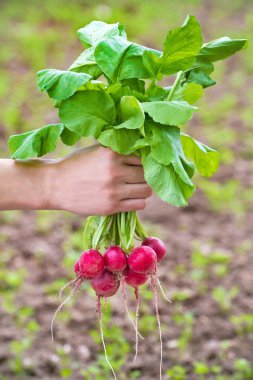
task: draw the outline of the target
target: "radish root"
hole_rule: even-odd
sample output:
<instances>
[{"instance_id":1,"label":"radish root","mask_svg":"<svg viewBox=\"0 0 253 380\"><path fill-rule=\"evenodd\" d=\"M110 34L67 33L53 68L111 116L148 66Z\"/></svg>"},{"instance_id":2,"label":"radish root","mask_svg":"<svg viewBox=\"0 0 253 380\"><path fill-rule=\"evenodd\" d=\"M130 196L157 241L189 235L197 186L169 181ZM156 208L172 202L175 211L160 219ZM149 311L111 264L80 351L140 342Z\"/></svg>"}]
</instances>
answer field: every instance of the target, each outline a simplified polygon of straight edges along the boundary
<instances>
[{"instance_id":1,"label":"radish root","mask_svg":"<svg viewBox=\"0 0 253 380\"><path fill-rule=\"evenodd\" d=\"M106 345L105 343L103 331L103 325L101 309L101 300L99 295L97 299L98 314L99 318L100 330L101 340L103 345L105 357L107 363L111 370L115 380L117 380L117 378L114 370L111 364L107 355Z\"/></svg>"},{"instance_id":2,"label":"radish root","mask_svg":"<svg viewBox=\"0 0 253 380\"><path fill-rule=\"evenodd\" d=\"M159 333L160 343L160 380L162 380L162 371L163 353L163 348L162 335L160 319L159 311L158 306L158 295L156 283L155 279L152 275L151 278L151 286L153 291L155 303L155 306L157 321Z\"/></svg>"},{"instance_id":3,"label":"radish root","mask_svg":"<svg viewBox=\"0 0 253 380\"><path fill-rule=\"evenodd\" d=\"M66 288L76 283L80 278L81 277L78 277L74 279L69 282L60 289L59 294L59 298L61 302L62 300L62 294Z\"/></svg>"},{"instance_id":4,"label":"radish root","mask_svg":"<svg viewBox=\"0 0 253 380\"><path fill-rule=\"evenodd\" d=\"M56 310L52 319L51 324L51 335L52 341L54 341L54 337L53 328L55 319L58 313L62 308L68 301L73 295L81 283L82 280L80 279L79 278L74 287L71 291L69 295L59 306Z\"/></svg>"},{"instance_id":5,"label":"radish root","mask_svg":"<svg viewBox=\"0 0 253 380\"><path fill-rule=\"evenodd\" d=\"M139 311L140 301L139 296L139 292L138 288L135 288L136 304L136 310L135 323L136 329L135 346L135 353L134 362L136 361L138 353L138 347L139 343L138 334L138 323Z\"/></svg>"},{"instance_id":6,"label":"radish root","mask_svg":"<svg viewBox=\"0 0 253 380\"><path fill-rule=\"evenodd\" d=\"M173 301L169 300L164 291L158 276L156 272L155 275L155 280L159 287L162 294L164 298L167 302L172 303L172 302Z\"/></svg>"},{"instance_id":7,"label":"radish root","mask_svg":"<svg viewBox=\"0 0 253 380\"><path fill-rule=\"evenodd\" d=\"M138 336L142 339L144 339L144 338L139 332L135 323L134 322L132 317L130 313L128 308L126 292L125 287L125 281L123 277L121 278L122 292L123 296L126 310L127 313L130 321L133 326L137 336Z\"/></svg>"}]
</instances>

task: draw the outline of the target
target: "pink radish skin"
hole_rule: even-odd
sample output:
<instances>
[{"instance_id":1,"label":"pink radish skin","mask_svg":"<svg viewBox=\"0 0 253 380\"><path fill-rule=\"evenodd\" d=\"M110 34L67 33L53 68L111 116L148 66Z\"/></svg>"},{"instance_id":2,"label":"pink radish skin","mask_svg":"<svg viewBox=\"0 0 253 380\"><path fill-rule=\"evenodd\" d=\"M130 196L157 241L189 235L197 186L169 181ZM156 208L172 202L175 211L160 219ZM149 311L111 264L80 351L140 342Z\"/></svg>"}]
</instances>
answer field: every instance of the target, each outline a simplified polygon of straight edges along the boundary
<instances>
[{"instance_id":1,"label":"pink radish skin","mask_svg":"<svg viewBox=\"0 0 253 380\"><path fill-rule=\"evenodd\" d=\"M92 249L86 250L88 251L83 252L79 260L79 272L82 278L91 278L97 275L103 271L104 267L104 258L99 251ZM76 269L78 269L78 265L76 262Z\"/></svg>"},{"instance_id":2,"label":"pink radish skin","mask_svg":"<svg viewBox=\"0 0 253 380\"><path fill-rule=\"evenodd\" d=\"M138 273L135 272L129 268L127 268L125 272L125 279L126 283L134 288L137 288L142 285L148 280L148 276L146 274Z\"/></svg>"},{"instance_id":3,"label":"pink radish skin","mask_svg":"<svg viewBox=\"0 0 253 380\"><path fill-rule=\"evenodd\" d=\"M155 237L149 237L143 241L142 246L148 246L154 250L157 256L157 262L160 262L164 257L166 253L166 247L164 243L159 239Z\"/></svg>"},{"instance_id":4,"label":"pink radish skin","mask_svg":"<svg viewBox=\"0 0 253 380\"><path fill-rule=\"evenodd\" d=\"M147 246L140 246L142 247L135 248L129 256L128 259L128 264L129 266L134 272L143 274L147 274L151 273L156 270L156 267L157 259L155 251L151 248Z\"/></svg>"},{"instance_id":5,"label":"pink radish skin","mask_svg":"<svg viewBox=\"0 0 253 380\"><path fill-rule=\"evenodd\" d=\"M92 278L91 283L92 286L96 293L98 297L110 297L114 295L117 291L119 287L120 283L115 274L114 274L106 269L103 272L96 276Z\"/></svg>"},{"instance_id":6,"label":"pink radish skin","mask_svg":"<svg viewBox=\"0 0 253 380\"><path fill-rule=\"evenodd\" d=\"M106 269L107 269L112 272L123 272L124 270L127 266L127 257L124 251L118 246L110 246L106 251L104 255L105 265Z\"/></svg>"},{"instance_id":7,"label":"pink radish skin","mask_svg":"<svg viewBox=\"0 0 253 380\"><path fill-rule=\"evenodd\" d=\"M77 276L80 274L80 263L79 258L74 265L74 271Z\"/></svg>"}]
</instances>

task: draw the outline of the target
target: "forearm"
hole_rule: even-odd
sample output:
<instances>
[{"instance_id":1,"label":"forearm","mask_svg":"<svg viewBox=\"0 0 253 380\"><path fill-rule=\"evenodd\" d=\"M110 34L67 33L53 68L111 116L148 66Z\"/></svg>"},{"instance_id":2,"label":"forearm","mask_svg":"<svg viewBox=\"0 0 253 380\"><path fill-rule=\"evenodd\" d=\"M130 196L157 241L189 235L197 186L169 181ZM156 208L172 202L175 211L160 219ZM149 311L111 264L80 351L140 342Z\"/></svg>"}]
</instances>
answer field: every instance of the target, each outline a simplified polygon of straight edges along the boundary
<instances>
[{"instance_id":1,"label":"forearm","mask_svg":"<svg viewBox=\"0 0 253 380\"><path fill-rule=\"evenodd\" d=\"M0 159L0 210L12 210L35 209L45 209L49 208L48 201L48 194L50 190L50 183L48 174L50 170L50 161L40 160L31 160L23 162L9 159Z\"/></svg>"}]
</instances>

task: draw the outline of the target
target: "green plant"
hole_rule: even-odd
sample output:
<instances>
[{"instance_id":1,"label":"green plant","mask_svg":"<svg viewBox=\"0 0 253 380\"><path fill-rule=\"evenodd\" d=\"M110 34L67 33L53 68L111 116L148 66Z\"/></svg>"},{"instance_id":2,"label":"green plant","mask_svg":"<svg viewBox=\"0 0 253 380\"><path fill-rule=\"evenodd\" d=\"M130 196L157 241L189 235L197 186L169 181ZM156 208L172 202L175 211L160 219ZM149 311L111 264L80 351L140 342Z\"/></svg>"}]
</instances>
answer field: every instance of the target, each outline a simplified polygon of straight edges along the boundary
<instances>
[{"instance_id":1,"label":"green plant","mask_svg":"<svg viewBox=\"0 0 253 380\"><path fill-rule=\"evenodd\" d=\"M195 319L194 315L192 312L188 312L184 313L180 312L181 313L175 314L173 315L173 319L177 326L179 326L181 330L180 335L177 341L177 345L179 349L183 352L187 347L191 340L193 335L193 327Z\"/></svg>"},{"instance_id":2,"label":"green plant","mask_svg":"<svg viewBox=\"0 0 253 380\"><path fill-rule=\"evenodd\" d=\"M226 289L223 287L217 287L212 290L212 297L218 304L221 310L221 311L226 312L230 310L231 308L233 299L238 295L239 291L239 289L235 286L230 289Z\"/></svg>"},{"instance_id":3,"label":"green plant","mask_svg":"<svg viewBox=\"0 0 253 380\"><path fill-rule=\"evenodd\" d=\"M166 372L166 373L169 377L172 380L186 380L187 378L187 372L185 368L179 365L174 365L176 366L173 366L169 369Z\"/></svg>"},{"instance_id":4,"label":"green plant","mask_svg":"<svg viewBox=\"0 0 253 380\"><path fill-rule=\"evenodd\" d=\"M236 330L239 335L243 335L253 333L253 314L242 314L238 315L233 315L229 317L230 321L234 326Z\"/></svg>"},{"instance_id":5,"label":"green plant","mask_svg":"<svg viewBox=\"0 0 253 380\"><path fill-rule=\"evenodd\" d=\"M224 59L242 49L246 44L246 40L225 37L203 44L200 25L194 16L188 16L182 26L169 32L165 41L163 52L128 41L124 27L120 23L111 24L95 21L80 29L77 34L86 49L77 59L68 70L58 70L52 69L38 71L37 78L40 91L46 91L59 111L60 123L47 125L39 129L10 137L9 146L13 159L26 159L32 157L40 157L55 150L59 138L66 146L72 146L83 137L93 136L100 144L124 155L135 154L141 157L145 173L145 179L161 199L175 206L185 206L195 189L192 179L196 168L201 175L209 177L217 170L219 158L217 152L181 131L179 127L189 121L197 109L193 104L202 96L203 89L216 84L210 76L214 69L213 62ZM96 216L88 218L85 229L83 245L85 249L103 249L112 244L121 246L128 255L135 245L134 238L144 240L147 236L135 212L102 217ZM23 47L30 46L33 51L35 63L43 61L48 45L41 43L41 51L37 51L36 39L30 29L23 31L22 41ZM75 264L77 277L74 291L85 277L82 260ZM160 323L157 305L156 277L151 276L151 282L155 296L156 313L159 327ZM164 78L176 74L173 86L162 87L160 81ZM156 268L156 256L153 250L149 257L153 256L152 267L145 269L148 274ZM94 284L98 280L92 279L92 284L99 298L113 293L99 293ZM119 283L115 276L106 274L115 280L113 291L117 292ZM14 117L13 125L19 124L19 114ZM55 43L55 33L49 34L49 40ZM183 348L190 336L180 342ZM140 250L149 252L145 244ZM138 266L138 272L144 271L142 266ZM101 324L101 314L98 306Z\"/></svg>"},{"instance_id":6,"label":"green plant","mask_svg":"<svg viewBox=\"0 0 253 380\"><path fill-rule=\"evenodd\" d=\"M236 372L235 375L235 380L251 380L253 377L253 367L251 363L247 360L243 358L239 358L235 360L234 364L234 368Z\"/></svg>"}]
</instances>

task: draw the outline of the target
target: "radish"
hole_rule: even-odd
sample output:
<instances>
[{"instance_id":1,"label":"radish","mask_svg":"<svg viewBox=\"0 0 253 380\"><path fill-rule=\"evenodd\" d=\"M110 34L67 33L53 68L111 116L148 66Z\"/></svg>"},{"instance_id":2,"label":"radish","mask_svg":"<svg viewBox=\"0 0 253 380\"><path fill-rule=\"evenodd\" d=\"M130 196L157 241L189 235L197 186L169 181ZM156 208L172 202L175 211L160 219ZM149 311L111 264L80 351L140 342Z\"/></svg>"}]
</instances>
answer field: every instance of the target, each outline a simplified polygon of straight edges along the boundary
<instances>
[{"instance_id":1,"label":"radish","mask_svg":"<svg viewBox=\"0 0 253 380\"><path fill-rule=\"evenodd\" d=\"M146 274L141 273L137 273L132 270L133 269L127 268L125 272L125 279L126 283L134 288L137 288L142 285L147 281L148 277Z\"/></svg>"},{"instance_id":2,"label":"radish","mask_svg":"<svg viewBox=\"0 0 253 380\"><path fill-rule=\"evenodd\" d=\"M106 251L104 255L105 265L106 269L107 269L112 272L123 272L124 270L127 266L127 257L124 251L118 246L110 246Z\"/></svg>"},{"instance_id":3,"label":"radish","mask_svg":"<svg viewBox=\"0 0 253 380\"><path fill-rule=\"evenodd\" d=\"M90 249L84 252L83 252L81 256L80 255L79 263L77 262L74 267L74 271L78 270L79 268L79 273L82 278L91 278L97 275L103 271L104 267L104 258L102 254L98 251L94 249Z\"/></svg>"},{"instance_id":4,"label":"radish","mask_svg":"<svg viewBox=\"0 0 253 380\"><path fill-rule=\"evenodd\" d=\"M148 246L154 250L156 254L157 258L157 262L160 262L164 257L166 253L166 247L162 240L159 239L155 237L148 237L143 241L142 246Z\"/></svg>"},{"instance_id":5,"label":"radish","mask_svg":"<svg viewBox=\"0 0 253 380\"><path fill-rule=\"evenodd\" d=\"M151 248L147 246L142 246L134 249L130 255L129 254L128 263L129 267L136 273L149 274L156 270L156 267L157 259L155 251Z\"/></svg>"},{"instance_id":6,"label":"radish","mask_svg":"<svg viewBox=\"0 0 253 380\"><path fill-rule=\"evenodd\" d=\"M109 297L114 295L117 291L120 283L115 274L114 274L106 269L103 272L92 278L91 283L92 286L96 293L98 297Z\"/></svg>"},{"instance_id":7,"label":"radish","mask_svg":"<svg viewBox=\"0 0 253 380\"><path fill-rule=\"evenodd\" d=\"M77 276L81 275L80 274L80 260L78 259L74 265L74 271Z\"/></svg>"}]
</instances>

